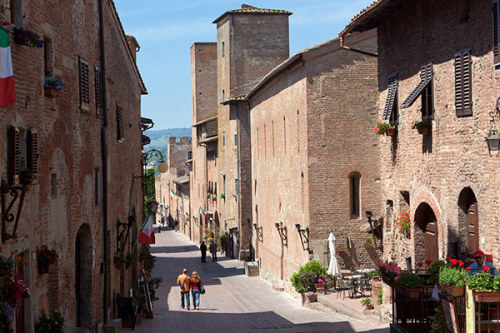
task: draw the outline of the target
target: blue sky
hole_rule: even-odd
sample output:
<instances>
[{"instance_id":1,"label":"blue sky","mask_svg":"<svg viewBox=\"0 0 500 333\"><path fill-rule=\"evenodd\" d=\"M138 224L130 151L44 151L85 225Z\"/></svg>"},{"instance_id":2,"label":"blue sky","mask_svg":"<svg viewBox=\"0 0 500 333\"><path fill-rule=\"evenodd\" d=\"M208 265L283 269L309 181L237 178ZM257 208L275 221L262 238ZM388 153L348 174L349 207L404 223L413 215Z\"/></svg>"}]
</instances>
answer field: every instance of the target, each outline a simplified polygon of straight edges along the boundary
<instances>
[{"instance_id":1,"label":"blue sky","mask_svg":"<svg viewBox=\"0 0 500 333\"><path fill-rule=\"evenodd\" d=\"M370 4L374 0L319 0L315 1L275 0L236 1L232 0L145 0L138 2L134 0L114 0L126 33L136 36L141 48L137 56L138 66L149 93L142 98L142 116L154 119L156 130L191 126L190 67L190 56L189 49L193 42L216 42L216 26L211 22L227 10L239 8L243 2L256 7L288 10L294 13L289 19L290 31L290 55L337 36L354 15Z\"/></svg>"}]
</instances>

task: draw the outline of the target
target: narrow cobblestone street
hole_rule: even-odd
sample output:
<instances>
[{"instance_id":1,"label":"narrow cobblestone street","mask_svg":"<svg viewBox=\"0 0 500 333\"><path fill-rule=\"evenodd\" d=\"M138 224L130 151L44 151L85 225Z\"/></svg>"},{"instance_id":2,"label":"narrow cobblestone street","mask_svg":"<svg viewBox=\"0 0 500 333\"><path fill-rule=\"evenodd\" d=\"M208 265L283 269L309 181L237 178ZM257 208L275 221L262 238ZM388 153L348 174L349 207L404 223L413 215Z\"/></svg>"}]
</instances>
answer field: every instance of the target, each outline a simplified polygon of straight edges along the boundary
<instances>
[{"instance_id":1,"label":"narrow cobblestone street","mask_svg":"<svg viewBox=\"0 0 500 333\"><path fill-rule=\"evenodd\" d=\"M318 311L302 307L299 300L288 294L274 291L270 283L258 277L249 278L244 275L243 262L222 257L215 263L208 257L206 263L201 264L198 247L193 244L182 234L169 230L156 234L156 245L151 247L151 252L158 257L153 275L163 277L163 282L157 292L159 299L155 304L154 319L143 319L141 324L136 327L136 332L257 332L261 331L286 332L386 332L387 330L374 327L370 324L354 321L328 310ZM201 296L200 311L188 311L180 308L180 299L176 279L184 266L191 272L195 270L199 273L206 288L206 294Z\"/></svg>"}]
</instances>

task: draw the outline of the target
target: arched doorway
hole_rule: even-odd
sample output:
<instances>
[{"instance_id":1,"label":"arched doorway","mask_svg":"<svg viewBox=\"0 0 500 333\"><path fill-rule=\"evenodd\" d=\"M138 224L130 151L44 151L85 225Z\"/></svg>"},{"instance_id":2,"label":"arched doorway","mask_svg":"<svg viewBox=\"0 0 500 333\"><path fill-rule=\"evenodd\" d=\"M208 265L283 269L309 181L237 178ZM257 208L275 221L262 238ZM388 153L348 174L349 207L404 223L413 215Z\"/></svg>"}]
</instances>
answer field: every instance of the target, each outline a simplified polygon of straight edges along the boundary
<instances>
[{"instance_id":1,"label":"arched doorway","mask_svg":"<svg viewBox=\"0 0 500 333\"><path fill-rule=\"evenodd\" d=\"M435 261L439 259L438 234L437 220L433 210L428 204L424 202L419 205L415 212L414 242L415 246L415 262L422 262L429 259Z\"/></svg>"},{"instance_id":2,"label":"arched doorway","mask_svg":"<svg viewBox=\"0 0 500 333\"><path fill-rule=\"evenodd\" d=\"M91 312L92 306L91 302L92 282L92 248L92 241L90 227L88 224L83 224L80 228L77 235L75 243L75 274L76 318L76 326L91 328Z\"/></svg>"},{"instance_id":3,"label":"arched doorway","mask_svg":"<svg viewBox=\"0 0 500 333\"><path fill-rule=\"evenodd\" d=\"M461 192L459 196L458 203L459 210L458 213L459 239L458 248L459 256L463 259L467 257L469 253L479 250L479 230L478 209L478 205L475 194L470 187L466 187Z\"/></svg>"}]
</instances>

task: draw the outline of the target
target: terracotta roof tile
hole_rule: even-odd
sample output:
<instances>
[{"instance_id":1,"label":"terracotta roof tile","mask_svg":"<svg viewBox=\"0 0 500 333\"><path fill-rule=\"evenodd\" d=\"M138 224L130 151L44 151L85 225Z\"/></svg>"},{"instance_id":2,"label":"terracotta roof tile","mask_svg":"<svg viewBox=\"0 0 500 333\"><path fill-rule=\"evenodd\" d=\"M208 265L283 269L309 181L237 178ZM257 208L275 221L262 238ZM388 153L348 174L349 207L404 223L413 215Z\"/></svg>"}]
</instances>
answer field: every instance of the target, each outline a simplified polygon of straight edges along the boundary
<instances>
[{"instance_id":1,"label":"terracotta roof tile","mask_svg":"<svg viewBox=\"0 0 500 333\"><path fill-rule=\"evenodd\" d=\"M293 13L289 11L284 10L259 8L244 4L242 4L240 9L229 10L220 16L215 20L214 19L213 23L216 23L222 19L225 15L230 14L264 14L285 15L292 15Z\"/></svg>"}]
</instances>

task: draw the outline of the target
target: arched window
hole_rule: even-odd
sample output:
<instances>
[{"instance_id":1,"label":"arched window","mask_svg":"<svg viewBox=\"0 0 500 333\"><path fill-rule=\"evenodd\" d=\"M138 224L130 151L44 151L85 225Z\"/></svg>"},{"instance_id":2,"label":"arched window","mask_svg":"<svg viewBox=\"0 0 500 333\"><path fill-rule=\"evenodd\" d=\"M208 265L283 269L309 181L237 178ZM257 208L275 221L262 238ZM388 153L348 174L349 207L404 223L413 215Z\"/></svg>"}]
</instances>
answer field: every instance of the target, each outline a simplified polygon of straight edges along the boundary
<instances>
[{"instance_id":1,"label":"arched window","mask_svg":"<svg viewBox=\"0 0 500 333\"><path fill-rule=\"evenodd\" d=\"M356 219L360 217L360 180L361 176L358 172L354 172L349 175L350 198L349 203L350 201L350 215L351 219Z\"/></svg>"}]
</instances>

